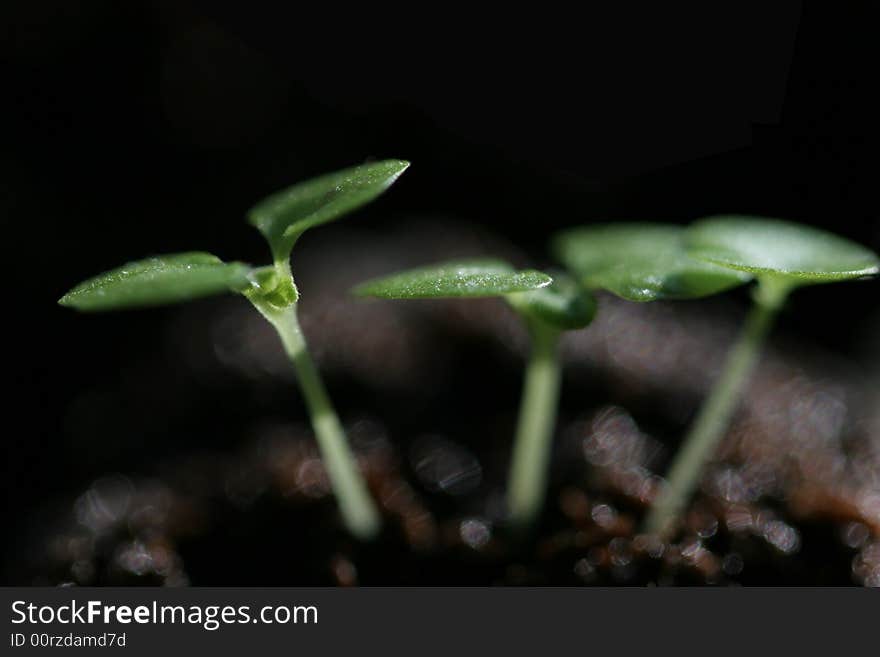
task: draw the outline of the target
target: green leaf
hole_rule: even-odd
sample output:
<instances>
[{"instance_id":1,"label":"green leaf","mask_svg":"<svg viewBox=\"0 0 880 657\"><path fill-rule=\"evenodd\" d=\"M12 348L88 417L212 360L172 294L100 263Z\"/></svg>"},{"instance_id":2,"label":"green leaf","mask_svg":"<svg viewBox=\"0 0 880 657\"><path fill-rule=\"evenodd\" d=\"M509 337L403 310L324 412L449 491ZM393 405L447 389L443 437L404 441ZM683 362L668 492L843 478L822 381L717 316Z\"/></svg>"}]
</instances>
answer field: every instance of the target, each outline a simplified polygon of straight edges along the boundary
<instances>
[{"instance_id":1,"label":"green leaf","mask_svg":"<svg viewBox=\"0 0 880 657\"><path fill-rule=\"evenodd\" d=\"M532 291L508 294L507 299L511 306L524 315L542 322L560 330L572 330L582 328L590 324L596 314L596 302L594 296L567 276L554 273L551 285Z\"/></svg>"},{"instance_id":2,"label":"green leaf","mask_svg":"<svg viewBox=\"0 0 880 657\"><path fill-rule=\"evenodd\" d=\"M373 200L387 189L409 167L409 162L398 160L387 160L354 167L315 178L295 185L271 195L260 202L249 211L247 220L262 233L269 243L276 261L287 261L294 244L300 235L309 228L332 221Z\"/></svg>"},{"instance_id":3,"label":"green leaf","mask_svg":"<svg viewBox=\"0 0 880 657\"><path fill-rule=\"evenodd\" d=\"M461 297L493 297L545 287L552 282L552 277L535 270L517 271L502 261L486 259L478 260L448 262L401 272L366 282L357 286L353 291L356 295L392 299L442 298Z\"/></svg>"},{"instance_id":4,"label":"green leaf","mask_svg":"<svg viewBox=\"0 0 880 657\"><path fill-rule=\"evenodd\" d=\"M751 276L692 258L685 252L683 240L684 228L672 225L641 223L621 223L587 226L565 231L554 237L551 247L556 257L585 285L592 288L605 289L625 299L642 302L663 299L682 299L702 297L720 292L748 281Z\"/></svg>"},{"instance_id":5,"label":"green leaf","mask_svg":"<svg viewBox=\"0 0 880 657\"><path fill-rule=\"evenodd\" d=\"M225 263L210 253L191 252L156 257L129 263L85 281L72 289L58 301L60 305L83 311L101 311L173 303L231 291L242 291L250 285L248 275L251 268L241 263Z\"/></svg>"},{"instance_id":6,"label":"green leaf","mask_svg":"<svg viewBox=\"0 0 880 657\"><path fill-rule=\"evenodd\" d=\"M687 251L696 258L737 270L786 280L789 286L794 286L850 279L878 273L880 260L874 252L857 244L822 230L782 220L742 216L719 216L705 219L695 223L686 232Z\"/></svg>"}]
</instances>

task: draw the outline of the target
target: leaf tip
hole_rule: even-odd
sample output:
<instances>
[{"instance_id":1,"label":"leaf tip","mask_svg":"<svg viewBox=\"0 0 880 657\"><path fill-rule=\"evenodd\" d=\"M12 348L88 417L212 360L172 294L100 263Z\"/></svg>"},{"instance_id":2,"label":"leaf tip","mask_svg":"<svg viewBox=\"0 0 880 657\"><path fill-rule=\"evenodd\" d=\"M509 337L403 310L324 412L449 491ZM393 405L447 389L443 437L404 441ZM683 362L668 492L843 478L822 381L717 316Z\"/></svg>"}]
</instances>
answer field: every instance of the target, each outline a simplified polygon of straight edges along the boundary
<instances>
[{"instance_id":1,"label":"leaf tip","mask_svg":"<svg viewBox=\"0 0 880 657\"><path fill-rule=\"evenodd\" d=\"M370 291L370 281L356 285L349 290L349 294L355 297L363 298L371 296Z\"/></svg>"},{"instance_id":2,"label":"leaf tip","mask_svg":"<svg viewBox=\"0 0 880 657\"><path fill-rule=\"evenodd\" d=\"M410 161L398 159L394 159L386 161L391 165L392 172L386 182L386 189L396 182L396 181L411 165Z\"/></svg>"},{"instance_id":3,"label":"leaf tip","mask_svg":"<svg viewBox=\"0 0 880 657\"><path fill-rule=\"evenodd\" d=\"M551 286L554 282L554 278L546 273L540 272L535 270L536 279L538 281L534 289L542 289Z\"/></svg>"}]
</instances>

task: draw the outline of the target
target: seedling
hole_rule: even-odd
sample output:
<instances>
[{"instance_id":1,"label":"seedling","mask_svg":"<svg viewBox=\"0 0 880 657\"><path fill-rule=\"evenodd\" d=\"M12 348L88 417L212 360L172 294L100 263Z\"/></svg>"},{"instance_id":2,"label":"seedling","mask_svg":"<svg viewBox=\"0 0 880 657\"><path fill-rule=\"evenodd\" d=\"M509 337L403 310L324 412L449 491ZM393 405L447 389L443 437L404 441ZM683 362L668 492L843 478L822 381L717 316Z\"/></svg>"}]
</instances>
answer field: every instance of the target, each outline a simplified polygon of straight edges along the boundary
<instances>
[{"instance_id":1,"label":"seedling","mask_svg":"<svg viewBox=\"0 0 880 657\"><path fill-rule=\"evenodd\" d=\"M877 274L880 260L872 251L827 232L780 220L737 216L723 216L701 220L688 229L685 236L687 251L693 258L754 276L757 283L753 306L737 341L728 356L725 367L694 422L667 475L667 485L653 504L645 526L648 531L663 535L668 534L697 485L706 464L715 451L728 426L744 385L755 365L764 339L790 292L801 286L854 279Z\"/></svg>"},{"instance_id":2,"label":"seedling","mask_svg":"<svg viewBox=\"0 0 880 657\"><path fill-rule=\"evenodd\" d=\"M511 526L522 531L533 524L542 507L545 494L551 443L556 421L560 383L559 338L563 331L581 328L591 323L595 310L594 299L564 275L554 280L546 274L532 270L516 271L505 262L494 260L446 263L417 269L366 282L354 289L357 295L393 299L503 297L524 320L531 336L532 346L526 370L512 457L508 489L508 510Z\"/></svg>"},{"instance_id":3,"label":"seedling","mask_svg":"<svg viewBox=\"0 0 880 657\"><path fill-rule=\"evenodd\" d=\"M410 163L397 160L389 160L346 169L298 184L270 196L248 211L248 219L269 241L274 265L255 268L239 262L226 263L211 254L198 252L160 256L127 264L81 283L60 299L59 304L83 311L104 311L179 302L226 292L242 293L275 328L294 367L310 416L322 457L344 521L351 533L360 539L370 539L379 531L380 518L348 444L343 429L308 350L297 317L298 291L290 269L290 254L298 238L308 229L334 220L373 200L395 182Z\"/></svg>"},{"instance_id":4,"label":"seedling","mask_svg":"<svg viewBox=\"0 0 880 657\"><path fill-rule=\"evenodd\" d=\"M686 250L684 228L674 225L621 223L577 228L559 233L552 241L552 249L557 258L576 275L581 284L592 289L603 289L630 301L643 302L668 299L689 299L702 297L723 291L746 282L751 278L751 272L734 270L691 257Z\"/></svg>"}]
</instances>

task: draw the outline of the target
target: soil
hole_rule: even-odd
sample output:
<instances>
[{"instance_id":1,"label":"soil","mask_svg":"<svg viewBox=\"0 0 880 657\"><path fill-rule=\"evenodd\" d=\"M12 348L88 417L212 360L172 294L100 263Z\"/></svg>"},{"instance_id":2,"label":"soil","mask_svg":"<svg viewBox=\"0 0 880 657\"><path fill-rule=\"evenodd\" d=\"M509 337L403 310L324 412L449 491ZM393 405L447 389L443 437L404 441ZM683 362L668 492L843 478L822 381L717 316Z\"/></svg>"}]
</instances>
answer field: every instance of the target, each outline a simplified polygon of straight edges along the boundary
<instances>
[{"instance_id":1,"label":"soil","mask_svg":"<svg viewBox=\"0 0 880 657\"><path fill-rule=\"evenodd\" d=\"M638 305L602 296L596 323L566 337L563 395L548 498L540 525L530 537L512 536L503 527L503 494L526 339L514 316L499 302L359 302L344 294L351 284L374 274L446 257L495 252L521 261L521 255L482 236L425 223L395 238L338 231L331 241L313 241L294 266L303 292L302 322L385 518L382 538L370 545L357 544L343 532L290 370L269 327L239 299L221 299L174 310L156 358L133 358L119 365L126 374L112 390L71 390L71 433L103 425L130 426L131 445L121 462L47 505L22 545L20 582L48 584L275 585L756 585L880 585L880 419L875 388L849 364L787 334L775 334L733 425L672 543L638 533L641 520L680 439L719 367L745 310L745 298L734 295L698 302Z\"/></svg>"}]
</instances>

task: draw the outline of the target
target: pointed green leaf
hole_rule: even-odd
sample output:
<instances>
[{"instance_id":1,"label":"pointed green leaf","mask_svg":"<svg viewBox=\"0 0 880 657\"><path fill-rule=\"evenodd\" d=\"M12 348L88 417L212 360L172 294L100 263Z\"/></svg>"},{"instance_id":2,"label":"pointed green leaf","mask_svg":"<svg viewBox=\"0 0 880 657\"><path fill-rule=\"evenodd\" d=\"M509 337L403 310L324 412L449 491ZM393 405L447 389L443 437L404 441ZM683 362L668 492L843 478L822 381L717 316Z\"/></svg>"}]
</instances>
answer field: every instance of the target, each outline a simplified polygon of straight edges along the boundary
<instances>
[{"instance_id":1,"label":"pointed green leaf","mask_svg":"<svg viewBox=\"0 0 880 657\"><path fill-rule=\"evenodd\" d=\"M506 298L511 305L522 314L540 321L560 330L572 330L582 328L590 324L596 314L596 302L594 296L569 277L554 272L552 285L532 291L508 294Z\"/></svg>"},{"instance_id":2,"label":"pointed green leaf","mask_svg":"<svg viewBox=\"0 0 880 657\"><path fill-rule=\"evenodd\" d=\"M552 282L552 277L534 270L517 271L502 261L485 259L466 261L448 262L406 271L369 281L357 286L353 291L356 295L392 299L471 297L490 297L531 290L547 286Z\"/></svg>"},{"instance_id":3,"label":"pointed green leaf","mask_svg":"<svg viewBox=\"0 0 880 657\"><path fill-rule=\"evenodd\" d=\"M386 160L354 167L305 181L271 195L260 202L249 211L247 220L262 233L269 243L276 261L286 261L295 242L304 231L315 226L332 221L373 200L388 188L409 167L409 162L398 160Z\"/></svg>"},{"instance_id":4,"label":"pointed green leaf","mask_svg":"<svg viewBox=\"0 0 880 657\"><path fill-rule=\"evenodd\" d=\"M836 235L814 228L781 220L742 216L717 216L698 221L686 231L687 250L693 257L734 269L752 273L758 276L767 275L786 280L790 286L843 280L876 274L880 265L880 258L870 250Z\"/></svg>"},{"instance_id":5,"label":"pointed green leaf","mask_svg":"<svg viewBox=\"0 0 880 657\"><path fill-rule=\"evenodd\" d=\"M154 257L129 263L85 281L72 289L58 301L60 305L83 311L101 311L173 303L231 291L241 291L249 286L249 267L241 263L225 263L210 253L192 252Z\"/></svg>"},{"instance_id":6,"label":"pointed green leaf","mask_svg":"<svg viewBox=\"0 0 880 657\"><path fill-rule=\"evenodd\" d=\"M607 290L630 301L697 298L717 293L743 283L750 279L749 275L691 258L685 251L683 241L683 228L672 225L640 223L621 223L587 226L565 231L554 237L551 247L555 255L585 286Z\"/></svg>"}]
</instances>

